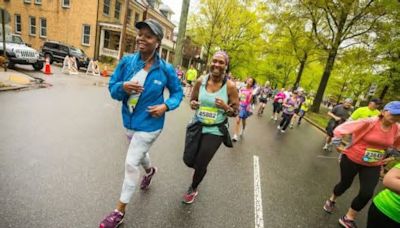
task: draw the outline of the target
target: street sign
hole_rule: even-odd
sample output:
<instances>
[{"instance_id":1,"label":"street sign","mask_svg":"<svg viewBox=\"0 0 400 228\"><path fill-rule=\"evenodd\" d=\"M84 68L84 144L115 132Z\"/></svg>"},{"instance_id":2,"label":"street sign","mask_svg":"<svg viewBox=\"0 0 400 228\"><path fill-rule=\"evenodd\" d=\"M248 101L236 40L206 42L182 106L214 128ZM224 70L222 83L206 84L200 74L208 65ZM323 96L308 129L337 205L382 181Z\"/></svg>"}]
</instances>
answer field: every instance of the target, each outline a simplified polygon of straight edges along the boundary
<instances>
[{"instance_id":1,"label":"street sign","mask_svg":"<svg viewBox=\"0 0 400 228\"><path fill-rule=\"evenodd\" d=\"M369 90L368 95L368 96L372 96L375 95L376 90L377 88L377 84L372 84Z\"/></svg>"},{"instance_id":2,"label":"street sign","mask_svg":"<svg viewBox=\"0 0 400 228\"><path fill-rule=\"evenodd\" d=\"M11 19L11 16L10 15L6 10L2 9L0 10L4 13L5 23L6 24L10 23ZM2 18L0 15L0 23L2 23Z\"/></svg>"}]
</instances>

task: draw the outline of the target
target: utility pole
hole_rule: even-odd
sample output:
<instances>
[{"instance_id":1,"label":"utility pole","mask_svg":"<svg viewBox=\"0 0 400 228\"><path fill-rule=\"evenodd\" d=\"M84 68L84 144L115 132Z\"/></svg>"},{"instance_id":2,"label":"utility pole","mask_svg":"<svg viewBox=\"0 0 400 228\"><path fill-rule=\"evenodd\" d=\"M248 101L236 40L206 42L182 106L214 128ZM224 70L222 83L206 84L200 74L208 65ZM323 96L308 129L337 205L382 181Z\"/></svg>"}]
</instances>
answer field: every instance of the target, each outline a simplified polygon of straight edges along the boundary
<instances>
[{"instance_id":1,"label":"utility pole","mask_svg":"<svg viewBox=\"0 0 400 228\"><path fill-rule=\"evenodd\" d=\"M5 11L4 9L0 9L1 13L2 32L3 46L3 52L4 60L5 62L7 58L6 53L6 48L5 27ZM7 71L7 66L4 62L3 65L4 63L3 67L4 65L4 71Z\"/></svg>"},{"instance_id":2,"label":"utility pole","mask_svg":"<svg viewBox=\"0 0 400 228\"><path fill-rule=\"evenodd\" d=\"M121 59L125 51L125 47L126 31L128 21L128 17L129 5L130 0L125 0L125 4L124 9L125 7L125 12L124 17L122 30L121 34L120 43L119 58L117 59Z\"/></svg>"},{"instance_id":3,"label":"utility pole","mask_svg":"<svg viewBox=\"0 0 400 228\"><path fill-rule=\"evenodd\" d=\"M177 43L175 51L174 65L177 66L177 65L181 65L182 61L182 56L183 44L185 37L186 28L188 13L190 4L190 0L183 0L182 4L180 21L179 26L177 41Z\"/></svg>"}]
</instances>

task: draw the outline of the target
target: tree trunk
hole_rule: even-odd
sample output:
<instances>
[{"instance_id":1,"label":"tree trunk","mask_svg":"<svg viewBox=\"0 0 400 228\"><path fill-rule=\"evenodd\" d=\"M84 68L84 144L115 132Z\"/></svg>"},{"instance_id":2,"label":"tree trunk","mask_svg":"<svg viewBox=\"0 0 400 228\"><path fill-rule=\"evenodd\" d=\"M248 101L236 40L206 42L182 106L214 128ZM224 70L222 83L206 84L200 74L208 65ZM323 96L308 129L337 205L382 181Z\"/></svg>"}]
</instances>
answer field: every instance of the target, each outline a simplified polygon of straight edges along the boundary
<instances>
[{"instance_id":1,"label":"tree trunk","mask_svg":"<svg viewBox=\"0 0 400 228\"><path fill-rule=\"evenodd\" d=\"M190 0L183 0L182 4L180 21L179 25L179 29L177 39L174 62L173 62L175 66L180 65L181 65L182 61L182 54L183 44L185 37L186 27L188 14L190 2Z\"/></svg>"},{"instance_id":2,"label":"tree trunk","mask_svg":"<svg viewBox=\"0 0 400 228\"><path fill-rule=\"evenodd\" d=\"M300 85L300 81L302 76L303 70L304 72L305 65L307 61L308 57L308 53L306 52L305 52L303 57L300 62L299 70L297 74L296 80L293 87L295 91Z\"/></svg>"},{"instance_id":3,"label":"tree trunk","mask_svg":"<svg viewBox=\"0 0 400 228\"><path fill-rule=\"evenodd\" d=\"M324 92L325 90L334 64L338 49L338 46L334 46L329 52L329 53L325 67L315 98L313 104L310 111L318 113L320 108L320 105L323 99Z\"/></svg>"},{"instance_id":4,"label":"tree trunk","mask_svg":"<svg viewBox=\"0 0 400 228\"><path fill-rule=\"evenodd\" d=\"M385 85L381 93L379 98L382 100L383 100L389 88L389 86L387 85Z\"/></svg>"},{"instance_id":5,"label":"tree trunk","mask_svg":"<svg viewBox=\"0 0 400 228\"><path fill-rule=\"evenodd\" d=\"M345 82L347 81L345 81L342 86L341 90L336 103L339 104L340 100L341 100L342 96L343 93L347 83Z\"/></svg>"}]
</instances>

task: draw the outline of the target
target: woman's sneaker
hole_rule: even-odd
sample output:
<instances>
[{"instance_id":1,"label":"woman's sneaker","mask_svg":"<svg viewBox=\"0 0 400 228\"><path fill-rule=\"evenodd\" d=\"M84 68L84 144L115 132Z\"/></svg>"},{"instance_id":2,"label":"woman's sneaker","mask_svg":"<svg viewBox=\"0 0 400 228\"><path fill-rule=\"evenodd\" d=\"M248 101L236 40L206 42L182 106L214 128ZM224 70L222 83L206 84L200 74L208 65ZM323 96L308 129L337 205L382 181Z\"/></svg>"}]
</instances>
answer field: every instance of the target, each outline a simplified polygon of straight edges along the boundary
<instances>
[{"instance_id":1,"label":"woman's sneaker","mask_svg":"<svg viewBox=\"0 0 400 228\"><path fill-rule=\"evenodd\" d=\"M232 141L235 142L239 141L238 140L238 137L235 133L233 137L232 136Z\"/></svg>"},{"instance_id":2,"label":"woman's sneaker","mask_svg":"<svg viewBox=\"0 0 400 228\"><path fill-rule=\"evenodd\" d=\"M117 227L123 222L124 214L116 210L115 210L106 217L105 216L104 220L100 223L99 228L115 228Z\"/></svg>"},{"instance_id":3,"label":"woman's sneaker","mask_svg":"<svg viewBox=\"0 0 400 228\"><path fill-rule=\"evenodd\" d=\"M332 213L334 211L335 207L335 202L330 200L329 198L325 203L325 206L324 204L323 209L328 213Z\"/></svg>"},{"instance_id":4,"label":"woman's sneaker","mask_svg":"<svg viewBox=\"0 0 400 228\"><path fill-rule=\"evenodd\" d=\"M150 173L144 175L142 179L140 188L141 190L145 190L148 189L151 183L152 177L156 174L157 170L157 168L155 167L151 167L151 169Z\"/></svg>"},{"instance_id":5,"label":"woman's sneaker","mask_svg":"<svg viewBox=\"0 0 400 228\"><path fill-rule=\"evenodd\" d=\"M195 199L198 194L198 193L197 189L196 191L191 188L193 187L190 187L183 197L183 201L182 202L186 204L191 204L193 203Z\"/></svg>"},{"instance_id":6,"label":"woman's sneaker","mask_svg":"<svg viewBox=\"0 0 400 228\"><path fill-rule=\"evenodd\" d=\"M351 220L346 217L347 216L342 216L339 220L339 222L343 227L348 228L357 228L357 226L354 220Z\"/></svg>"}]
</instances>

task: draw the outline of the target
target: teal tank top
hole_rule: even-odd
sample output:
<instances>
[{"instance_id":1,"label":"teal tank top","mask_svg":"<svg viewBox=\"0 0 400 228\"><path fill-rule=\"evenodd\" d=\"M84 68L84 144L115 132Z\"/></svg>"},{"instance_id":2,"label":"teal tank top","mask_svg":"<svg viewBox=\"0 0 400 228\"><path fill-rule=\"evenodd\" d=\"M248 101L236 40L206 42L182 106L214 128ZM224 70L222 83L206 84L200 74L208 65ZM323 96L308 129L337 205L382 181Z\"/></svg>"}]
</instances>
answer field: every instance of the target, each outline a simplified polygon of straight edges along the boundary
<instances>
[{"instance_id":1,"label":"teal tank top","mask_svg":"<svg viewBox=\"0 0 400 228\"><path fill-rule=\"evenodd\" d=\"M203 78L201 86L199 92L199 100L200 106L198 110L196 111L195 118L199 121L205 124L216 124L221 123L225 120L226 116L224 110L217 108L215 104L215 99L218 98L222 99L226 103L228 103L228 96L226 82L216 93L211 93L206 90L207 80L208 82L209 74ZM217 126L212 127L208 127L204 126L202 130L203 135L206 133L210 134L222 136L223 135L219 130Z\"/></svg>"}]
</instances>

